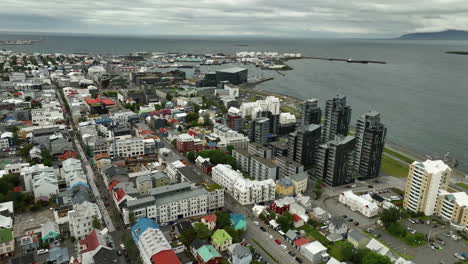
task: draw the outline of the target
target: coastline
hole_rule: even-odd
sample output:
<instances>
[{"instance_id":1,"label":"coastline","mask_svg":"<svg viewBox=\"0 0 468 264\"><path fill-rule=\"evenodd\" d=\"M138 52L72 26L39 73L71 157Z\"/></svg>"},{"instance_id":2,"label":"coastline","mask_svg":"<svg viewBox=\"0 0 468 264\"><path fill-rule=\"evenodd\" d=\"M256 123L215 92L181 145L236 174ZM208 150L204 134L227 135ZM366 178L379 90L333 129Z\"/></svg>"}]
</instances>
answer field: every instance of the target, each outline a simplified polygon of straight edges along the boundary
<instances>
[{"instance_id":1,"label":"coastline","mask_svg":"<svg viewBox=\"0 0 468 264\"><path fill-rule=\"evenodd\" d=\"M427 158L425 154L419 153L404 146L398 144L398 143L386 141L385 144L385 148L398 153L407 158L415 160L420 161L426 160ZM243 88L240 90L245 92L247 89L249 93L256 94L264 96L273 96L282 97L286 100L296 103L300 103L304 100L294 96L288 95L281 93L268 91L259 89L254 87L250 89ZM452 180L455 180L457 182L462 182L466 183L465 175L468 175L466 171L461 170L457 168L452 168L453 171L452 176ZM354 130L354 126L350 126L351 129Z\"/></svg>"}]
</instances>

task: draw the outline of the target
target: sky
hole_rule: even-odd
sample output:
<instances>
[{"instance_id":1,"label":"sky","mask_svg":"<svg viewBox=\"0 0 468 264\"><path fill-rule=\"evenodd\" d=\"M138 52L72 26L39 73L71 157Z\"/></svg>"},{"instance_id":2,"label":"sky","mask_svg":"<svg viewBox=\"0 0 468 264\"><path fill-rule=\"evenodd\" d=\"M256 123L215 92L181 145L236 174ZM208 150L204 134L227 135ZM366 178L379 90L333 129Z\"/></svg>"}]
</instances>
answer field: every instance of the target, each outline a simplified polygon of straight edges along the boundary
<instances>
[{"instance_id":1,"label":"sky","mask_svg":"<svg viewBox=\"0 0 468 264\"><path fill-rule=\"evenodd\" d=\"M0 31L13 32L34 32L79 33L119 35L141 35L152 36L163 35L244 36L295 37L396 37L405 33L435 31L450 29L468 29L468 7L467 0L291 0L117 0L78 0L74 1L54 0L0 0Z\"/></svg>"}]
</instances>

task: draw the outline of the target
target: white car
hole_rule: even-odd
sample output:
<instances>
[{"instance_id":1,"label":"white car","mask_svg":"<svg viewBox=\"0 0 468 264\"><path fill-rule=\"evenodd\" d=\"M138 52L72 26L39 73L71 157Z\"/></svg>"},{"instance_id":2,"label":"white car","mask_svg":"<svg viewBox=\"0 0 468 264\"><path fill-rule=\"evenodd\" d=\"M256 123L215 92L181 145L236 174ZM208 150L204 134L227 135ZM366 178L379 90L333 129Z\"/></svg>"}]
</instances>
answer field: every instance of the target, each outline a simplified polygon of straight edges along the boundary
<instances>
[{"instance_id":1,"label":"white car","mask_svg":"<svg viewBox=\"0 0 468 264\"><path fill-rule=\"evenodd\" d=\"M358 187L356 186L358 185L354 184L350 186L352 187L350 188L353 188Z\"/></svg>"},{"instance_id":2,"label":"white car","mask_svg":"<svg viewBox=\"0 0 468 264\"><path fill-rule=\"evenodd\" d=\"M281 246L281 248L283 248L285 250L287 250L287 246L283 244L279 246Z\"/></svg>"},{"instance_id":3,"label":"white car","mask_svg":"<svg viewBox=\"0 0 468 264\"><path fill-rule=\"evenodd\" d=\"M273 237L270 233L269 235L269 239L273 239Z\"/></svg>"},{"instance_id":4,"label":"white car","mask_svg":"<svg viewBox=\"0 0 468 264\"><path fill-rule=\"evenodd\" d=\"M458 253L454 253L454 256L459 259L462 260L466 259L462 256L462 255Z\"/></svg>"},{"instance_id":5,"label":"white car","mask_svg":"<svg viewBox=\"0 0 468 264\"><path fill-rule=\"evenodd\" d=\"M259 222L255 221L253 223L258 226L259 226Z\"/></svg>"},{"instance_id":6,"label":"white car","mask_svg":"<svg viewBox=\"0 0 468 264\"><path fill-rule=\"evenodd\" d=\"M37 251L37 255L40 255L48 253L50 251L47 249L40 249L38 250Z\"/></svg>"}]
</instances>

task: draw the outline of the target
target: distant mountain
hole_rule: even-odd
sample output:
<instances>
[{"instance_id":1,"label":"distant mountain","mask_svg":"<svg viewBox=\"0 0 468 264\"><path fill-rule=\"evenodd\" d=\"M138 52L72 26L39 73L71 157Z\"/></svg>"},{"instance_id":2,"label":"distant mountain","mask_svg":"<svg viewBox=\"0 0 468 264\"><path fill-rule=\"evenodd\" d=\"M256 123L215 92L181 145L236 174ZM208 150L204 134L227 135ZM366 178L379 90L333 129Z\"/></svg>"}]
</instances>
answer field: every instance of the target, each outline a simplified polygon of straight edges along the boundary
<instances>
[{"instance_id":1,"label":"distant mountain","mask_svg":"<svg viewBox=\"0 0 468 264\"><path fill-rule=\"evenodd\" d=\"M468 31L456 30L445 30L447 31L435 32L428 32L412 33L403 35L398 39L407 40L468 40Z\"/></svg>"}]
</instances>

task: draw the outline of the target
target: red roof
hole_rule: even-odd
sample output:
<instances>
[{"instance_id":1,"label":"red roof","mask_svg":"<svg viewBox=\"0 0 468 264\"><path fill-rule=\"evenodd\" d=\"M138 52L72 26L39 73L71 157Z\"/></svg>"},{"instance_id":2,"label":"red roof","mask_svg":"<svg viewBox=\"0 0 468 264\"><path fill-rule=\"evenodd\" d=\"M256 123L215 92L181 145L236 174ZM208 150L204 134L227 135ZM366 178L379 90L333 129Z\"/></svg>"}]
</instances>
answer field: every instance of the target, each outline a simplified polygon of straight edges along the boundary
<instances>
[{"instance_id":1,"label":"red roof","mask_svg":"<svg viewBox=\"0 0 468 264\"><path fill-rule=\"evenodd\" d=\"M170 130L166 128L162 128L160 129L159 130L160 133L164 133Z\"/></svg>"},{"instance_id":2,"label":"red roof","mask_svg":"<svg viewBox=\"0 0 468 264\"><path fill-rule=\"evenodd\" d=\"M112 180L109 185L109 190L112 191L115 186L120 183L120 182L116 180Z\"/></svg>"},{"instance_id":3,"label":"red roof","mask_svg":"<svg viewBox=\"0 0 468 264\"><path fill-rule=\"evenodd\" d=\"M302 220L302 218L296 214L294 214L293 217L294 222L300 222L298 221Z\"/></svg>"},{"instance_id":4,"label":"red roof","mask_svg":"<svg viewBox=\"0 0 468 264\"><path fill-rule=\"evenodd\" d=\"M144 130L140 132L140 135L143 135L154 134L154 132L150 130Z\"/></svg>"},{"instance_id":5,"label":"red roof","mask_svg":"<svg viewBox=\"0 0 468 264\"><path fill-rule=\"evenodd\" d=\"M21 92L16 92L12 94L15 96L20 96L24 94Z\"/></svg>"},{"instance_id":6,"label":"red roof","mask_svg":"<svg viewBox=\"0 0 468 264\"><path fill-rule=\"evenodd\" d=\"M115 196L117 199L117 201L119 201L126 195L125 191L121 188L120 188L115 192Z\"/></svg>"},{"instance_id":7,"label":"red roof","mask_svg":"<svg viewBox=\"0 0 468 264\"><path fill-rule=\"evenodd\" d=\"M97 98L95 99L91 98L87 98L86 101L87 104L104 103L106 106L111 105L115 105L115 103L110 99L105 99Z\"/></svg>"},{"instance_id":8,"label":"red roof","mask_svg":"<svg viewBox=\"0 0 468 264\"><path fill-rule=\"evenodd\" d=\"M87 247L80 252L81 253L83 253L95 250L100 245L96 231L95 230L87 236L82 240L79 241L80 246L84 246Z\"/></svg>"},{"instance_id":9,"label":"red roof","mask_svg":"<svg viewBox=\"0 0 468 264\"><path fill-rule=\"evenodd\" d=\"M301 247L303 245L307 244L311 242L311 240L304 238L298 238L300 239L296 239L294 242L295 245L299 247Z\"/></svg>"},{"instance_id":10,"label":"red roof","mask_svg":"<svg viewBox=\"0 0 468 264\"><path fill-rule=\"evenodd\" d=\"M65 153L59 156L59 159L62 161L66 160L70 158L77 158L77 153L73 151L66 151Z\"/></svg>"},{"instance_id":11,"label":"red roof","mask_svg":"<svg viewBox=\"0 0 468 264\"><path fill-rule=\"evenodd\" d=\"M168 263L173 264L182 264L182 263L178 257L176 255L173 250L164 250L155 254L151 257L152 263L157 264L164 264Z\"/></svg>"},{"instance_id":12,"label":"red roof","mask_svg":"<svg viewBox=\"0 0 468 264\"><path fill-rule=\"evenodd\" d=\"M22 192L22 187L21 186L17 186L13 188L12 191L12 192L16 192L17 193Z\"/></svg>"},{"instance_id":13,"label":"red roof","mask_svg":"<svg viewBox=\"0 0 468 264\"><path fill-rule=\"evenodd\" d=\"M109 154L104 153L102 154L95 155L94 159L97 160L101 159L102 158L110 158Z\"/></svg>"},{"instance_id":14,"label":"red roof","mask_svg":"<svg viewBox=\"0 0 468 264\"><path fill-rule=\"evenodd\" d=\"M215 214L212 214L210 215L205 216L201 219L203 219L207 222L211 223L212 222L216 222L217 217L216 216Z\"/></svg>"},{"instance_id":15,"label":"red roof","mask_svg":"<svg viewBox=\"0 0 468 264\"><path fill-rule=\"evenodd\" d=\"M28 120L24 121L22 121L20 122L31 126L32 126L33 122L32 124L32 120Z\"/></svg>"},{"instance_id":16,"label":"red roof","mask_svg":"<svg viewBox=\"0 0 468 264\"><path fill-rule=\"evenodd\" d=\"M195 132L196 131L190 130L189 129L188 134L192 136L196 136L199 134Z\"/></svg>"}]
</instances>

